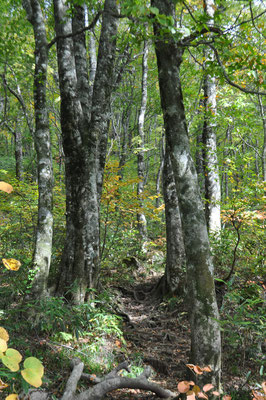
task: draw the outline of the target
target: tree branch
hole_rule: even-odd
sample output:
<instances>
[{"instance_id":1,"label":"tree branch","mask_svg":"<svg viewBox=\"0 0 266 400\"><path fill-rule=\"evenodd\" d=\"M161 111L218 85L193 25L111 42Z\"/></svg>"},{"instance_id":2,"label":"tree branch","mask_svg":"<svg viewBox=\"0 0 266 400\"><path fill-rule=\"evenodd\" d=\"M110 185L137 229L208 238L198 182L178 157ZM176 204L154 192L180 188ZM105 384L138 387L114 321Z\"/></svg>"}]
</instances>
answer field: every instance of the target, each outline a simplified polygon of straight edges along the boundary
<instances>
[{"instance_id":1,"label":"tree branch","mask_svg":"<svg viewBox=\"0 0 266 400\"><path fill-rule=\"evenodd\" d=\"M34 130L27 111L25 103L23 97L9 86L6 79L5 75L2 75L2 79L3 81L4 87L6 87L9 91L19 102L22 108L24 115L26 119L27 125L32 136L33 134L33 130Z\"/></svg>"},{"instance_id":2,"label":"tree branch","mask_svg":"<svg viewBox=\"0 0 266 400\"><path fill-rule=\"evenodd\" d=\"M229 32L234 29L244 24L254 21L259 18L266 13L266 10L262 12L256 16L250 19L240 22L239 24L230 26L227 30L226 28L225 34L227 32Z\"/></svg>"},{"instance_id":3,"label":"tree branch","mask_svg":"<svg viewBox=\"0 0 266 400\"><path fill-rule=\"evenodd\" d=\"M199 31L200 32L195 32L190 35L186 37L185 37L178 42L177 45L182 46L186 46L190 44L193 40L202 35L206 33L212 32L217 34L221 35L224 33L219 27L209 26L207 27L209 28L204 28Z\"/></svg>"},{"instance_id":4,"label":"tree branch","mask_svg":"<svg viewBox=\"0 0 266 400\"><path fill-rule=\"evenodd\" d=\"M253 25L256 31L265 38L266 38L266 36L259 30L255 24L253 12L252 5L251 1L249 4L250 11L252 22Z\"/></svg>"},{"instance_id":5,"label":"tree branch","mask_svg":"<svg viewBox=\"0 0 266 400\"><path fill-rule=\"evenodd\" d=\"M48 49L49 49L60 39L64 39L74 37L79 35L87 31L92 30L95 26L101 15L102 15L103 11L98 11L93 20L89 25L82 29L75 32L67 35L61 35L57 36L49 43L48 44Z\"/></svg>"},{"instance_id":6,"label":"tree branch","mask_svg":"<svg viewBox=\"0 0 266 400\"><path fill-rule=\"evenodd\" d=\"M261 92L256 90L252 90L242 87L231 80L227 74L227 73L222 63L217 50L216 49L212 44L208 43L206 43L213 51L215 55L217 61L223 73L224 77L228 84L229 84L234 87L235 87L245 93L251 94L264 95L265 97L266 93L266 92Z\"/></svg>"}]
</instances>

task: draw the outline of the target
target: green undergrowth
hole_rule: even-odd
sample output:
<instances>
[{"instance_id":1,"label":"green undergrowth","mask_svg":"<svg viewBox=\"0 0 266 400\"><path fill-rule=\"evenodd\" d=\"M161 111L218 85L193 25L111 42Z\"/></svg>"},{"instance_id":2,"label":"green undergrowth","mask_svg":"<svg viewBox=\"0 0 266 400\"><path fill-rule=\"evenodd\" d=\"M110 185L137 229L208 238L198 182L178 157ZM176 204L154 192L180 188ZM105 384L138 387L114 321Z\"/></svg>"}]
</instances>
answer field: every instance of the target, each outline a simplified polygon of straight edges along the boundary
<instances>
[{"instance_id":1,"label":"green undergrowth","mask_svg":"<svg viewBox=\"0 0 266 400\"><path fill-rule=\"evenodd\" d=\"M0 296L0 322L10 332L12 339L12 347L20 348L25 357L33 355L42 361L45 366L44 386L52 387L56 386L60 393L60 381L63 386L70 371L70 360L78 356L85 364L86 372L99 375L109 372L126 356L126 343L122 331L122 319L113 313L111 305L113 300L110 293L105 292L100 295L95 294L93 299L82 305L76 306L68 304L64 298L54 297L39 301L31 301L14 304L6 310L1 307L2 296Z\"/></svg>"}]
</instances>

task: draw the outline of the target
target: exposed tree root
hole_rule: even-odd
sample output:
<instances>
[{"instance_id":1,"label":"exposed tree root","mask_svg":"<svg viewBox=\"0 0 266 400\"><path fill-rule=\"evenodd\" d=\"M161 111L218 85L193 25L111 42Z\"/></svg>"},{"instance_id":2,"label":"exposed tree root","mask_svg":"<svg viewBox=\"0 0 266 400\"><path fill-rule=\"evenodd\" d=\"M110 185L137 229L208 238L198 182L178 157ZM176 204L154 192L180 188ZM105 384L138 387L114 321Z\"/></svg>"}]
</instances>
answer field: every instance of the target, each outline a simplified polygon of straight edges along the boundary
<instances>
[{"instance_id":1,"label":"exposed tree root","mask_svg":"<svg viewBox=\"0 0 266 400\"><path fill-rule=\"evenodd\" d=\"M119 373L121 370L125 370L129 371L129 365L128 361L124 361L108 374L101 378L98 378L93 375L85 374L83 372L84 364L76 358L73 363L73 369L71 374L67 381L66 388L62 397L61 400L101 400L105 394L113 390L121 388L129 388L145 390L153 392L157 396L161 398L168 399L176 398L177 394L163 388L155 383L149 381L148 379L151 374L151 367L146 367L143 373L135 378L131 378L120 376ZM96 385L78 394L76 394L77 385L80 379L85 379Z\"/></svg>"}]
</instances>

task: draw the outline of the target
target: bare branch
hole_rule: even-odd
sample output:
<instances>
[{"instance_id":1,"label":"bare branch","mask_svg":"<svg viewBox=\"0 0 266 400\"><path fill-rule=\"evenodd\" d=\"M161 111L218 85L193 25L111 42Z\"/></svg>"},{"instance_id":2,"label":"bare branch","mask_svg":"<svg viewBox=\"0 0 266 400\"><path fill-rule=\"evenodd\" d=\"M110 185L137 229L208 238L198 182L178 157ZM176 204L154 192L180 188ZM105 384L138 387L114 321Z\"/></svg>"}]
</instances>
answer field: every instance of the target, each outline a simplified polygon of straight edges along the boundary
<instances>
[{"instance_id":1,"label":"bare branch","mask_svg":"<svg viewBox=\"0 0 266 400\"><path fill-rule=\"evenodd\" d=\"M33 135L33 127L28 114L27 110L26 105L23 98L20 93L17 92L10 87L7 82L5 75L2 75L2 79L3 81L4 87L8 89L11 94L18 100L22 108L24 115L26 119L27 125L31 134Z\"/></svg>"},{"instance_id":2,"label":"bare branch","mask_svg":"<svg viewBox=\"0 0 266 400\"><path fill-rule=\"evenodd\" d=\"M234 29L244 24L254 21L262 16L266 13L266 10L262 12L256 16L250 19L240 22L239 24L230 26L227 30L226 28L225 34L227 32L229 32Z\"/></svg>"},{"instance_id":3,"label":"bare branch","mask_svg":"<svg viewBox=\"0 0 266 400\"><path fill-rule=\"evenodd\" d=\"M257 27L255 23L254 18L252 6L252 4L250 1L249 6L251 15L252 23L256 31L265 38L266 38L266 37Z\"/></svg>"},{"instance_id":4,"label":"bare branch","mask_svg":"<svg viewBox=\"0 0 266 400\"><path fill-rule=\"evenodd\" d=\"M183 3L185 7L189 13L191 17L195 23L198 23L198 21L196 20L189 7L184 0Z\"/></svg>"}]
</instances>

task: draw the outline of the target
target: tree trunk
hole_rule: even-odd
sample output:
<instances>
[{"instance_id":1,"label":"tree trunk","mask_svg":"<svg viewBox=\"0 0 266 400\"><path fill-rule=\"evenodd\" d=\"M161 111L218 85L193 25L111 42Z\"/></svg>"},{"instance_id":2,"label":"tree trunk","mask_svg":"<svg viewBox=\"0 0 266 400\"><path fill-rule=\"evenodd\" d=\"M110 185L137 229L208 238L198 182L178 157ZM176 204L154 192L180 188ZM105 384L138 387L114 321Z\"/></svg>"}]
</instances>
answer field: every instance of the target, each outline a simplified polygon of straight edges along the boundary
<instances>
[{"instance_id":1,"label":"tree trunk","mask_svg":"<svg viewBox=\"0 0 266 400\"><path fill-rule=\"evenodd\" d=\"M163 172L163 190L165 206L166 233L167 245L167 250L165 274L164 281L165 279L165 294L169 294L171 295L175 294L179 295L184 294L185 284L185 276L183 268L185 264L185 254L181 221L177 195L174 177L171 164L169 148L167 144L166 145Z\"/></svg>"},{"instance_id":2,"label":"tree trunk","mask_svg":"<svg viewBox=\"0 0 266 400\"><path fill-rule=\"evenodd\" d=\"M46 102L46 89L48 56L48 50L46 34L46 29L41 7L38 0L23 0L23 6L26 11L28 19L33 26L35 41L35 57L34 90L35 125L34 140L37 155L38 175L38 189L39 193L38 210L38 219L35 242L35 246L33 258L33 262L35 273L32 285L33 294L37 298L43 297L47 295L47 285L51 259L53 230L52 198L53 180L52 159L49 126L49 120Z\"/></svg>"},{"instance_id":3,"label":"tree trunk","mask_svg":"<svg viewBox=\"0 0 266 400\"><path fill-rule=\"evenodd\" d=\"M263 142L262 157L262 170L263 180L265 183L266 179L266 120L264 108L264 104L263 106L261 95L258 95L259 106L260 114L262 119L263 129L264 138Z\"/></svg>"},{"instance_id":4,"label":"tree trunk","mask_svg":"<svg viewBox=\"0 0 266 400\"><path fill-rule=\"evenodd\" d=\"M139 180L137 187L137 193L139 205L139 211L137 215L138 227L139 232L140 236L144 242L147 237L147 223L143 208L144 208L144 204L143 197L144 191L145 163L144 156L145 154L144 149L145 143L144 126L144 122L146 110L147 100L147 88L148 66L148 44L147 40L144 40L143 56L142 61L142 82L141 89L142 87L141 101L141 105L138 118L138 132L140 139L139 148L137 156L138 166L138 176Z\"/></svg>"},{"instance_id":5,"label":"tree trunk","mask_svg":"<svg viewBox=\"0 0 266 400\"><path fill-rule=\"evenodd\" d=\"M161 184L161 178L163 170L164 164L164 158L165 154L164 145L164 137L162 137L159 143L159 153L160 161L158 171L156 177L156 208L159 208L160 204L160 200Z\"/></svg>"},{"instance_id":6,"label":"tree trunk","mask_svg":"<svg viewBox=\"0 0 266 400\"><path fill-rule=\"evenodd\" d=\"M166 137L169 146L180 210L186 256L188 293L191 330L191 362L200 365L211 365L212 373L207 378L219 387L220 383L221 351L221 345L220 330L218 321L219 317L215 293L213 273L213 264L211 256L206 221L200 195L196 172L193 160L191 156L179 73L179 69L182 62L182 56L183 50L177 46L170 34L164 33L165 28L161 30L160 24L154 22L155 46L158 68L161 101L164 118ZM151 4L159 9L159 13L174 16L174 4L164 0L152 0Z\"/></svg>"},{"instance_id":7,"label":"tree trunk","mask_svg":"<svg viewBox=\"0 0 266 400\"><path fill-rule=\"evenodd\" d=\"M221 221L220 210L221 194L219 173L216 141L215 126L216 102L216 87L215 78L211 76L207 73L204 80L204 121L202 139L203 137L203 145L205 186L205 197L206 201L205 206L205 211L208 229L212 233L219 233L221 229ZM205 12L208 18L208 25L210 26L214 24L214 19L215 5L213 0L205 0ZM213 60L213 56L208 48L205 51L205 57Z\"/></svg>"},{"instance_id":8,"label":"tree trunk","mask_svg":"<svg viewBox=\"0 0 266 400\"><path fill-rule=\"evenodd\" d=\"M19 129L14 132L15 144L15 151L16 171L16 178L20 181L22 181L23 177L23 160L22 141L22 137L20 129Z\"/></svg>"},{"instance_id":9,"label":"tree trunk","mask_svg":"<svg viewBox=\"0 0 266 400\"><path fill-rule=\"evenodd\" d=\"M86 58L85 33L71 37L63 37L72 33L71 21L67 14L66 0L54 0L56 34L59 38L57 42L57 48L61 102L61 124L65 157L66 183L66 239L60 271L60 277L58 292L65 294L71 289L71 297L75 303L83 303L88 289L97 287L99 275L99 203L106 150L111 91L113 87L113 71L116 43L117 22L113 15L117 13L115 0L106 0L103 15L102 27L98 53L97 69L94 82L92 99L89 98L89 87ZM76 13L73 22L73 30L80 30L86 24L83 6L75 6ZM89 110L90 100L92 105Z\"/></svg>"}]
</instances>

